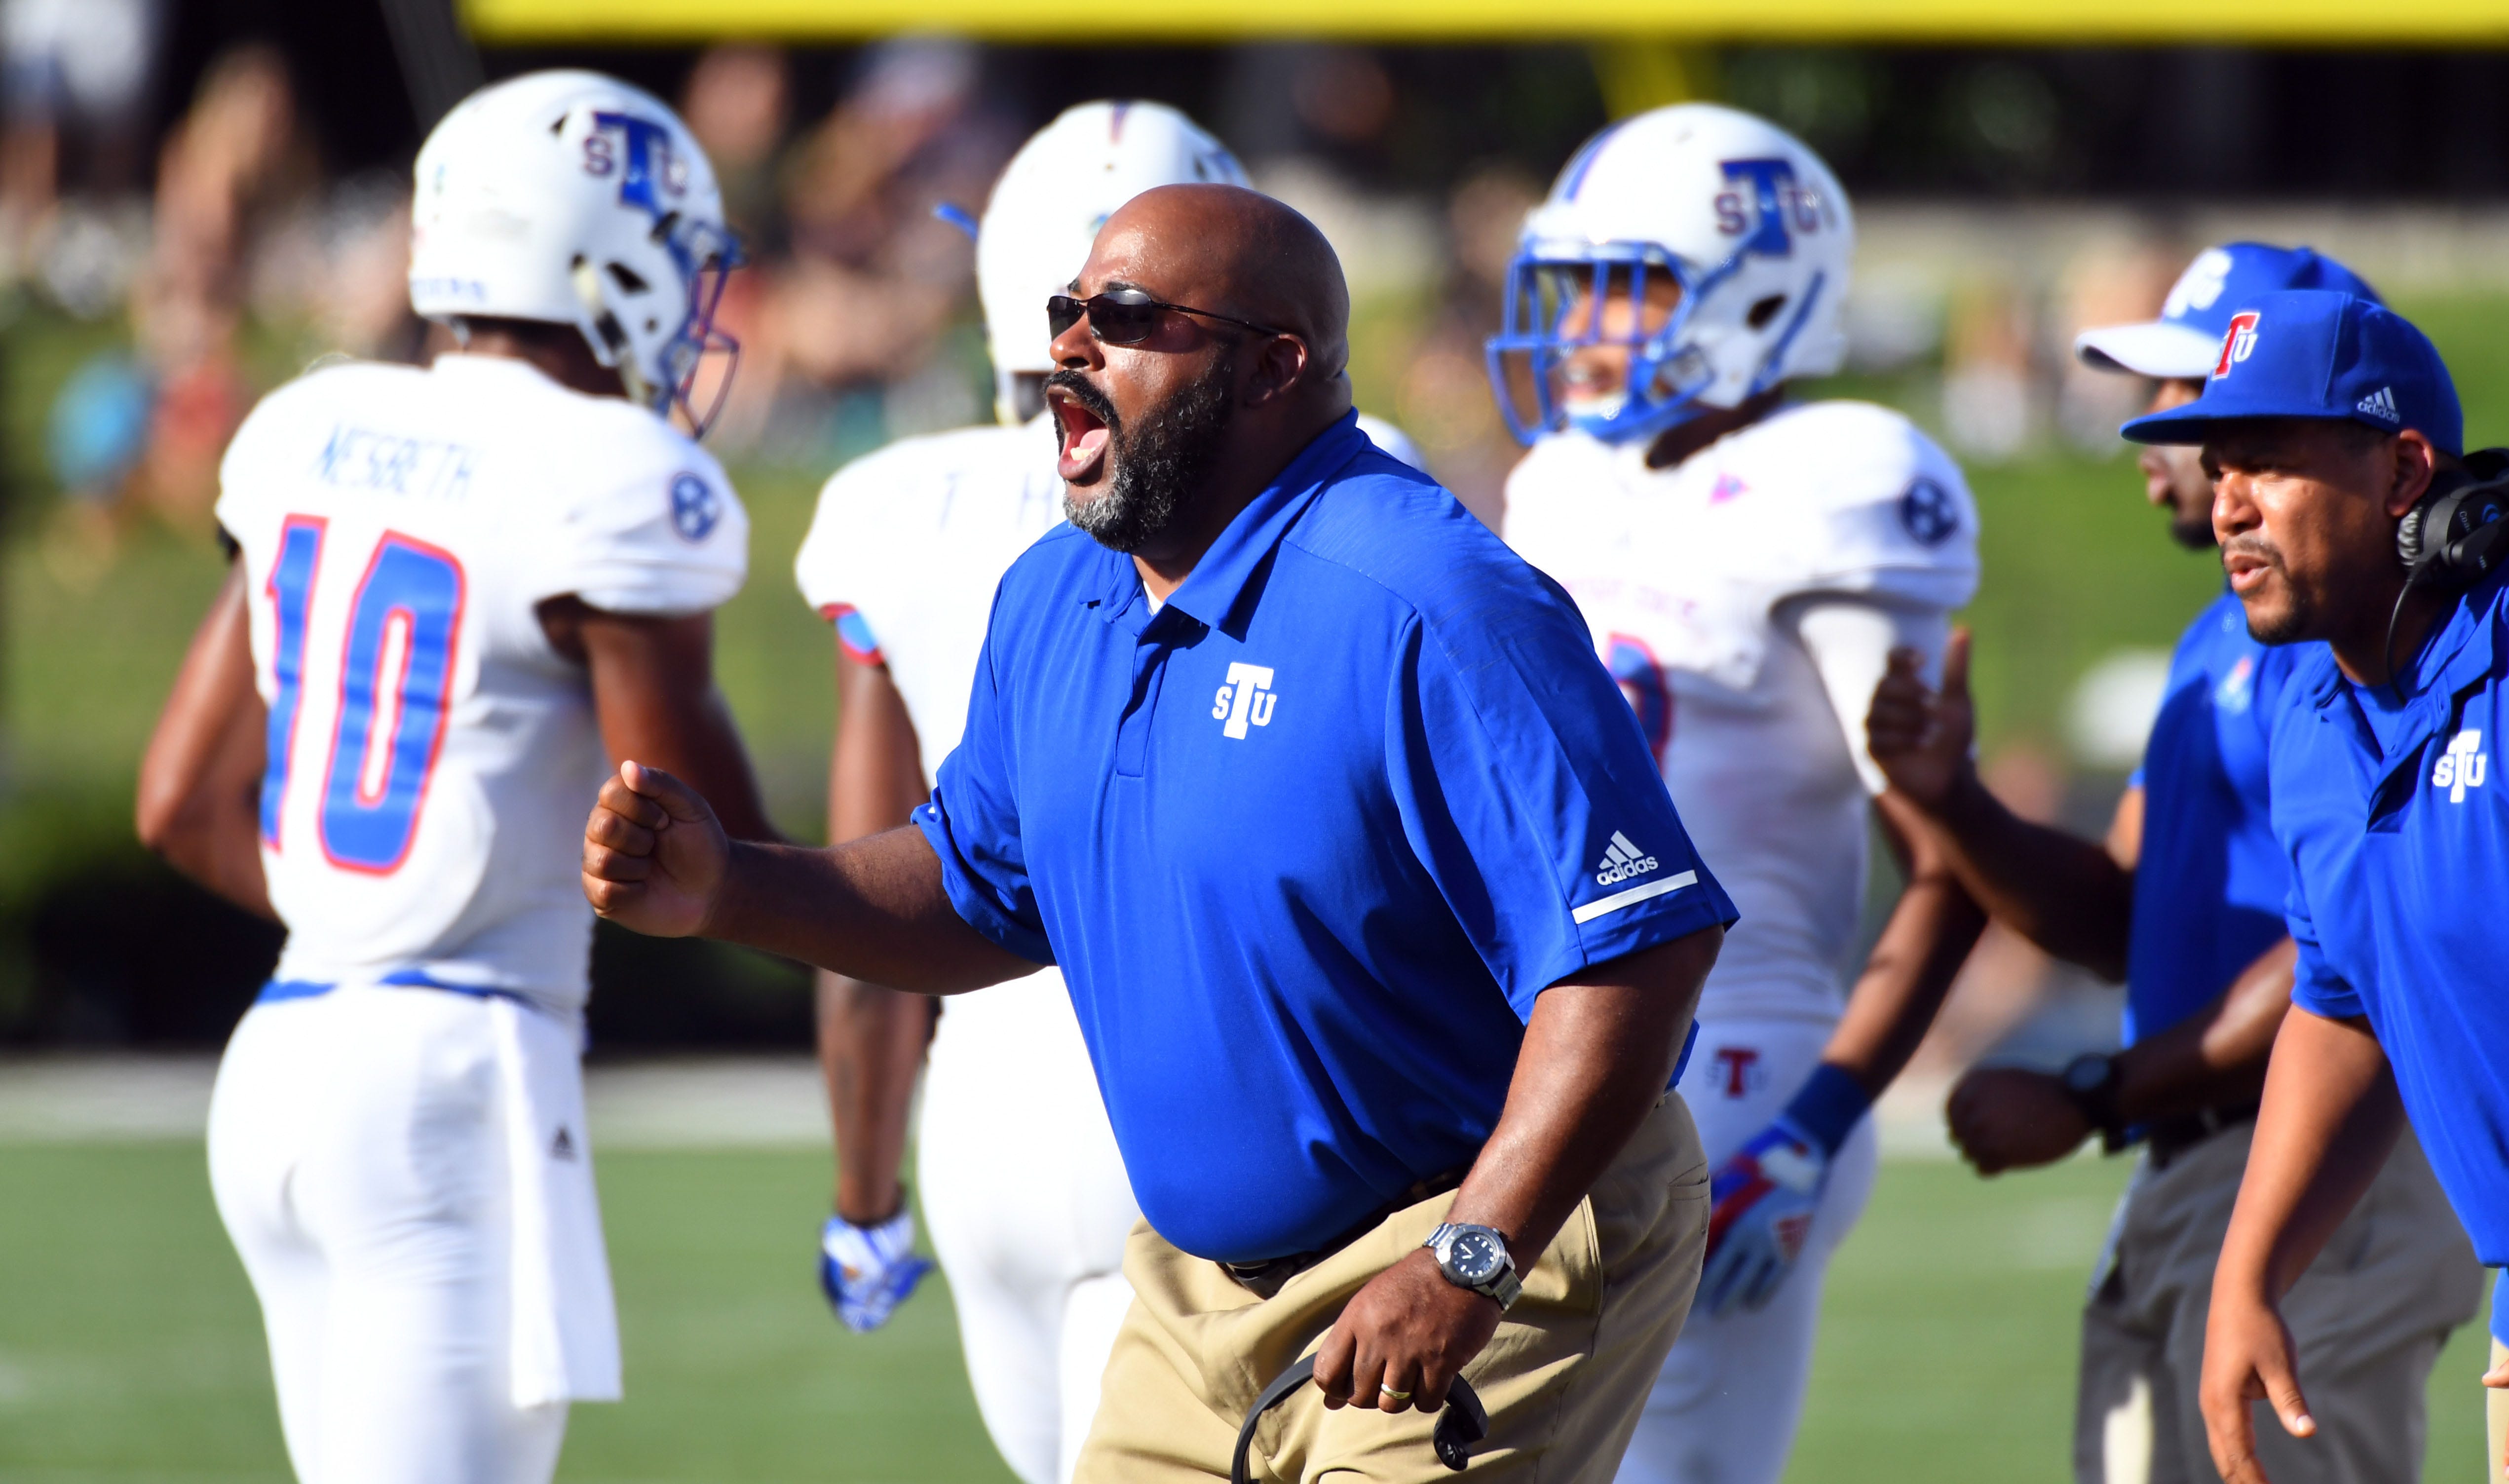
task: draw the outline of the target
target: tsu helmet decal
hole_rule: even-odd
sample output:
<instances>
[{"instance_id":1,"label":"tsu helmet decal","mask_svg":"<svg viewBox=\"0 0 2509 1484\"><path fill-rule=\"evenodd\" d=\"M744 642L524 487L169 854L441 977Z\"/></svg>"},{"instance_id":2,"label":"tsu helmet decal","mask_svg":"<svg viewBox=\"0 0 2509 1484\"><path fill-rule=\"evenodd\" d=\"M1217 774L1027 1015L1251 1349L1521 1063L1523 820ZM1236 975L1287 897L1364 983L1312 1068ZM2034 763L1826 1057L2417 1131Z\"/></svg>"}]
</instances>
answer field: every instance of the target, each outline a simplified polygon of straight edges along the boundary
<instances>
[{"instance_id":1,"label":"tsu helmet decal","mask_svg":"<svg viewBox=\"0 0 2509 1484\"><path fill-rule=\"evenodd\" d=\"M1004 169L992 192L978 234L977 276L997 389L997 414L1006 423L1018 421L1011 396L1016 374L1051 372L1043 302L1066 286L1085 261L1100 226L1134 195L1162 185L1209 182L1247 186L1244 169L1224 146L1181 113L1161 103L1096 100L1069 108L1027 142Z\"/></svg>"},{"instance_id":2,"label":"tsu helmet decal","mask_svg":"<svg viewBox=\"0 0 2509 1484\"><path fill-rule=\"evenodd\" d=\"M618 371L631 396L664 414L677 405L701 435L729 387L729 374L702 415L688 402L698 365L709 352L737 355L737 344L712 326L726 274L741 261L710 165L693 136L667 105L627 84L585 70L528 74L474 93L435 127L417 157L410 285L413 309L428 317L496 316L576 325L600 362Z\"/></svg>"},{"instance_id":3,"label":"tsu helmet decal","mask_svg":"<svg viewBox=\"0 0 2509 1484\"><path fill-rule=\"evenodd\" d=\"M1647 113L1609 128L1581 149L1525 225L1510 274L1502 331L1487 346L1493 390L1519 440L1570 426L1610 442L1648 436L1711 407L1730 407L1782 381L1835 371L1845 351L1840 318L1854 244L1853 215L1844 193L1823 162L1793 136L1756 117L1713 104L1683 104ZM1575 401L1560 394L1561 371L1577 350L1606 342L1629 347L1631 361L1622 390ZM1610 322L1597 303L1648 304L1651 283L1678 288L1665 323L1651 328L1634 313L1626 326ZM1534 406L1527 417L1511 378L1513 356L1531 374Z\"/></svg>"}]
</instances>

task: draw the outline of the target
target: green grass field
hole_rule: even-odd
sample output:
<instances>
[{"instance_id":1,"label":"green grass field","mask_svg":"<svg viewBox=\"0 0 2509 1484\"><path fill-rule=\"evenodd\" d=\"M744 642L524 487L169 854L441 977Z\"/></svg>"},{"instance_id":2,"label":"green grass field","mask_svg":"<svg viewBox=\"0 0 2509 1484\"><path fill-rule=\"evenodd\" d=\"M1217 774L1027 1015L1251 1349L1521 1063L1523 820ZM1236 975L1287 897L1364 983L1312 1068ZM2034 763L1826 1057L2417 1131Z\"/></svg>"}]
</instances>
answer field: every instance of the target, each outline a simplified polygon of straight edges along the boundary
<instances>
[{"instance_id":1,"label":"green grass field","mask_svg":"<svg viewBox=\"0 0 2509 1484\"><path fill-rule=\"evenodd\" d=\"M812 1283L810 1243L824 1192L824 1156L811 1152L606 1153L603 1184L627 1353L628 1401L576 1410L561 1478L572 1481L739 1481L755 1484L1008 1481L974 1413L944 1291L926 1290L880 1336L850 1336L829 1318ZM286 1478L253 1301L215 1219L195 1144L0 1146L0 1479L13 1484L181 1484ZM1811 1398L1791 1481L2056 1480L2067 1476L2076 1305L2125 1166L2084 1160L1989 1185L1949 1164L1888 1165L1870 1212L1834 1266ZM2478 1336L2460 1334L2434 1380L2429 1479L2473 1481L2482 1463Z\"/></svg>"}]
</instances>

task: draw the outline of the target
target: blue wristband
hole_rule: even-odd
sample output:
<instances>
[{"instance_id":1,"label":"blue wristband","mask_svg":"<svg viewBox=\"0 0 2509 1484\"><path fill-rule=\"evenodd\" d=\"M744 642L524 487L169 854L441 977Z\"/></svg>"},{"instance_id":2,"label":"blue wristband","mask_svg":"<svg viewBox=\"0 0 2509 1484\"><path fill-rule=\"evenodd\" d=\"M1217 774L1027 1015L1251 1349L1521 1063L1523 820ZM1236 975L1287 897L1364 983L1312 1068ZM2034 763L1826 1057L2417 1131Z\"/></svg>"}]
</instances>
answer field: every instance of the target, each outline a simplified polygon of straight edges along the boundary
<instances>
[{"instance_id":1,"label":"blue wristband","mask_svg":"<svg viewBox=\"0 0 2509 1484\"><path fill-rule=\"evenodd\" d=\"M1871 1105L1872 1098L1853 1076L1833 1063L1820 1062L1784 1110L1782 1117L1817 1143L1825 1156L1833 1156Z\"/></svg>"}]
</instances>

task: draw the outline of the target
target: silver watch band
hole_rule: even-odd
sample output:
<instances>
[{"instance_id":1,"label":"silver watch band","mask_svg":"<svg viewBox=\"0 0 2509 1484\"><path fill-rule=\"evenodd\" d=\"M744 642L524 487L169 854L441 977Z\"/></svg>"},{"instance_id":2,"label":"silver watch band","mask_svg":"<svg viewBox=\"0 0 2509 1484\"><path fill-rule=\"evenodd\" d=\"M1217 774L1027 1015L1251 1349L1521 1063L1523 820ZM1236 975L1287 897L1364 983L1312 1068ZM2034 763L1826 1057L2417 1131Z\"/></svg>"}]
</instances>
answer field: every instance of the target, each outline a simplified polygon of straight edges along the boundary
<instances>
[{"instance_id":1,"label":"silver watch band","mask_svg":"<svg viewBox=\"0 0 2509 1484\"><path fill-rule=\"evenodd\" d=\"M1492 1228L1467 1223L1441 1223L1421 1244L1437 1257L1442 1276L1457 1285L1490 1298L1499 1304L1504 1314L1521 1294L1521 1280L1503 1234ZM1498 1242L1503 1266L1495 1276L1481 1282L1465 1283L1446 1267L1446 1247L1452 1235L1471 1230L1486 1232Z\"/></svg>"}]
</instances>

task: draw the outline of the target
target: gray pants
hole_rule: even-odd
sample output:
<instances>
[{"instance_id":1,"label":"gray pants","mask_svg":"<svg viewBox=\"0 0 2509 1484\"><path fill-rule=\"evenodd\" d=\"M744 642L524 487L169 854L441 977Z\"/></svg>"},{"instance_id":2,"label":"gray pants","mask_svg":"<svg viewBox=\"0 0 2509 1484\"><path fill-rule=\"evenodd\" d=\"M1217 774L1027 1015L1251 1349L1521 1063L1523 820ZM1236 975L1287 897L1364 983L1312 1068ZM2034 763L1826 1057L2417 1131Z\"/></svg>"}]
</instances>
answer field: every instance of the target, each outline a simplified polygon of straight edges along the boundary
<instances>
[{"instance_id":1,"label":"gray pants","mask_svg":"<svg viewBox=\"0 0 2509 1484\"><path fill-rule=\"evenodd\" d=\"M2408 1132L2371 1189L2285 1300L2283 1314L2298 1345L2300 1376L2319 1431L2308 1441L2289 1438L2264 1402L2255 1406L2260 1456L2274 1484L2415 1484L2425 1450L2425 1384L2450 1330L2476 1317L2484 1274L2416 1140ZM2164 1170L2142 1162L2127 1189L2084 1311L2075 1451L2077 1484L2217 1484L2197 1397L2212 1278L2244 1169L2254 1125L2243 1123L2180 1153Z\"/></svg>"}]
</instances>

